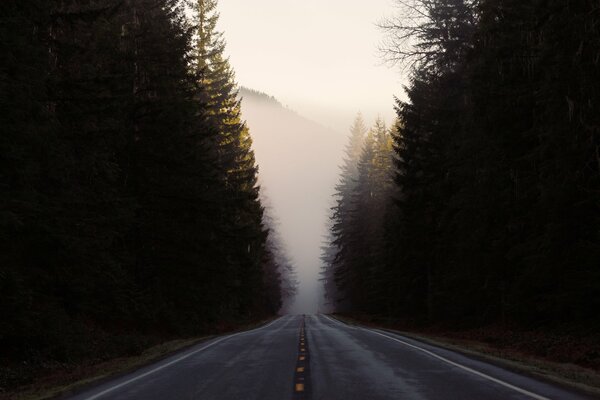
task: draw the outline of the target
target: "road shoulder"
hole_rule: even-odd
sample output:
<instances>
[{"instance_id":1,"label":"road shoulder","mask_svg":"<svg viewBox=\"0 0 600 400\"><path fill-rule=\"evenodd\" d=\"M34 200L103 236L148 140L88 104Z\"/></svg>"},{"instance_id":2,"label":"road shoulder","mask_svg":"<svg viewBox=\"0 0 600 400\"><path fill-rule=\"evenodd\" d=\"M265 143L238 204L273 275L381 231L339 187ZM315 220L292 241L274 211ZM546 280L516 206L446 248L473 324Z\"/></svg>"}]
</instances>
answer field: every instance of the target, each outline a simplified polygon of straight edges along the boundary
<instances>
[{"instance_id":1,"label":"road shoulder","mask_svg":"<svg viewBox=\"0 0 600 400\"><path fill-rule=\"evenodd\" d=\"M440 336L392 329L384 325L371 323L366 324L359 320L351 317L338 315L328 315L345 324L376 329L408 338L439 348L456 352L462 355L498 366L505 369L569 389L574 390L586 395L600 398L600 372L570 364L563 364L521 354L504 349L498 349L481 342L461 340Z\"/></svg>"},{"instance_id":2,"label":"road shoulder","mask_svg":"<svg viewBox=\"0 0 600 400\"><path fill-rule=\"evenodd\" d=\"M107 382L124 376L133 373L138 370L186 352L198 345L217 337L252 330L279 318L278 316L255 323L242 325L237 329L217 335L210 335L192 338L171 340L148 348L139 355L112 359L79 367L70 372L47 377L34 384L23 387L14 392L0 393L0 400L42 400L59 399L71 396Z\"/></svg>"}]
</instances>

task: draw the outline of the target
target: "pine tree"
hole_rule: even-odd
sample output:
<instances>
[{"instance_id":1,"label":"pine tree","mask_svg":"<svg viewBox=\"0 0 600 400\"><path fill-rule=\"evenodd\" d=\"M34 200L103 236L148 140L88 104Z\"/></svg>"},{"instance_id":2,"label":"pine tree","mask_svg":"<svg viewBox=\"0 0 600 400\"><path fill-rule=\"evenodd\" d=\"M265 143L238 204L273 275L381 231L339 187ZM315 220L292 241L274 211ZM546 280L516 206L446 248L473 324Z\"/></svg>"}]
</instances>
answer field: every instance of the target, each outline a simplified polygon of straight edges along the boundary
<instances>
[{"instance_id":1,"label":"pine tree","mask_svg":"<svg viewBox=\"0 0 600 400\"><path fill-rule=\"evenodd\" d=\"M37 341L25 342L30 339L38 321L40 296L37 285L44 286L45 282L44 266L37 262L37 255L52 246L53 238L49 236L48 216L51 212L45 192L48 185L44 180L45 174L51 167L49 160L52 148L56 147L56 123L49 107L46 85L49 68L47 56L48 48L51 5L45 1L15 1L4 1L0 6L0 50L3 55L0 59L0 169L0 315L0 346L6 350L5 356L9 359L27 358L28 349L38 347ZM44 260L50 264L53 258Z\"/></svg>"},{"instance_id":2,"label":"pine tree","mask_svg":"<svg viewBox=\"0 0 600 400\"><path fill-rule=\"evenodd\" d=\"M390 134L382 120L378 120L363 140L364 126L360 114L350 132L352 132L337 194L338 202L333 218L334 224L331 233L334 238L332 245L323 249L323 260L327 263L323 278L328 279L333 275L337 284L336 291L340 293L345 301L341 306L358 311L375 311L382 300L383 292L379 289L384 278L383 265L385 250L384 245L384 219L391 201L392 181L392 143ZM361 142L361 146L359 154L357 144Z\"/></svg>"},{"instance_id":3,"label":"pine tree","mask_svg":"<svg viewBox=\"0 0 600 400\"><path fill-rule=\"evenodd\" d=\"M358 113L350 130L350 134L345 151L344 163L341 168L339 184L335 187L336 192L334 196L335 202L331 219L332 224L330 229L331 235L330 243L326 247L323 253L327 260L325 264L324 279L329 283L326 295L332 305L344 300L342 296L343 290L338 292L337 287L344 287L345 273L344 260L348 250L348 244L347 237L348 227L351 223L352 196L358 177L358 164L367 131L362 114Z\"/></svg>"},{"instance_id":4,"label":"pine tree","mask_svg":"<svg viewBox=\"0 0 600 400\"><path fill-rule=\"evenodd\" d=\"M277 312L281 302L282 272L289 273L291 268L267 242L249 133L241 120L232 73L227 61L213 47L205 68L196 68L196 37L180 0L11 1L2 2L0 17L1 49L4 56L0 61L0 101L2 105L0 145L0 286L0 345L9 350L6 360L12 365L27 367L0 376L0 386L9 387L35 378L30 365L42 371L45 365L126 355L159 340L214 331L217 322L246 316L253 319Z\"/></svg>"},{"instance_id":5,"label":"pine tree","mask_svg":"<svg viewBox=\"0 0 600 400\"><path fill-rule=\"evenodd\" d=\"M261 202L265 207L263 224L269 231L266 243L266 259L264 262L265 275L264 284L266 289L265 294L267 298L265 308L275 313L281 309L285 309L293 298L296 293L298 284L292 260L288 257L284 241L279 232L278 227L278 223L270 206L268 200L262 192L261 195Z\"/></svg>"},{"instance_id":6,"label":"pine tree","mask_svg":"<svg viewBox=\"0 0 600 400\"><path fill-rule=\"evenodd\" d=\"M261 276L261 264L265 248L267 232L262 225L263 210L259 198L259 189L257 185L257 168L252 148L252 141L247 127L241 119L241 106L233 72L224 54L225 44L221 33L217 31L218 14L216 10L217 0L200 0L195 4L197 37L194 55L195 59L194 66L202 84L206 89L206 102L209 111L208 120L218 134L219 162L222 169L222 179L224 183L223 206L221 212L224 253L229 254L228 261L224 266L223 285L234 285L229 290L237 295L223 299L224 304L230 301L229 307L231 311L245 315L250 315L258 311L257 306L252 304L252 299L260 297L262 281Z\"/></svg>"},{"instance_id":7,"label":"pine tree","mask_svg":"<svg viewBox=\"0 0 600 400\"><path fill-rule=\"evenodd\" d=\"M346 262L346 267L350 270L351 282L349 294L355 307L369 312L376 312L381 300L380 287L384 278L383 274L384 248L384 220L391 197L391 178L392 148L390 135L383 121L378 119L373 127L368 133L364 143L358 166L358 173L357 184L352 194L352 205L351 212L352 224L349 230L350 244L353 250L350 257Z\"/></svg>"},{"instance_id":8,"label":"pine tree","mask_svg":"<svg viewBox=\"0 0 600 400\"><path fill-rule=\"evenodd\" d=\"M440 310L447 302L439 296L443 291L441 284L453 266L446 262L448 246L445 242L444 221L451 217L453 210L447 200L455 189L453 185L455 164L456 138L460 136L464 106L465 84L465 62L471 46L474 27L474 11L465 0L420 2L427 18L417 27L405 28L407 34L415 37L418 58L412 71L411 85L406 89L410 101L397 103L398 118L401 122L399 129L394 136L398 171L396 180L398 187L399 199L397 235L389 234L391 250L398 258L389 261L396 265L388 267L396 272L396 276L411 284L403 288L407 309L415 310L414 315L426 316L431 320L436 318L435 314L445 314Z\"/></svg>"},{"instance_id":9,"label":"pine tree","mask_svg":"<svg viewBox=\"0 0 600 400\"><path fill-rule=\"evenodd\" d=\"M588 90L598 71L591 57L596 48L597 27L592 21L592 6L584 1L576 6L562 2L529 3L510 0L487 0L474 3L457 1L414 2L408 5L422 14L415 27L400 20L386 28L397 34L392 39L416 38L416 51L409 51L399 43L387 53L401 61L412 60L412 80L407 90L408 102L397 102L400 124L394 136L397 164L398 207L386 234L387 248L386 276L398 293L389 312L406 318L428 315L427 321L478 325L498 321L533 325L583 321L594 303L598 275L590 260L598 258L597 166L595 126L595 90Z\"/></svg>"}]
</instances>

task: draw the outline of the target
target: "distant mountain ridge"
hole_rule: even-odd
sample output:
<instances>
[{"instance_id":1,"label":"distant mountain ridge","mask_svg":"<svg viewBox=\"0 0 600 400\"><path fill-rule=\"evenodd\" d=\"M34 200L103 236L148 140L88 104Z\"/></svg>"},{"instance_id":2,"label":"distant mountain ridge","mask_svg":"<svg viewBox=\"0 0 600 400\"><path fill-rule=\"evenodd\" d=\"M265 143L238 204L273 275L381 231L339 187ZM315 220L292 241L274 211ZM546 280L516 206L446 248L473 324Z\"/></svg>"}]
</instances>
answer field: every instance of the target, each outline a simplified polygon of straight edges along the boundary
<instances>
[{"instance_id":1,"label":"distant mountain ridge","mask_svg":"<svg viewBox=\"0 0 600 400\"><path fill-rule=\"evenodd\" d=\"M276 105L282 107L284 107L281 102L280 102L273 96L271 96L263 92L246 87L241 86L239 90L239 94L240 98L249 100L257 102L261 102Z\"/></svg>"}]
</instances>

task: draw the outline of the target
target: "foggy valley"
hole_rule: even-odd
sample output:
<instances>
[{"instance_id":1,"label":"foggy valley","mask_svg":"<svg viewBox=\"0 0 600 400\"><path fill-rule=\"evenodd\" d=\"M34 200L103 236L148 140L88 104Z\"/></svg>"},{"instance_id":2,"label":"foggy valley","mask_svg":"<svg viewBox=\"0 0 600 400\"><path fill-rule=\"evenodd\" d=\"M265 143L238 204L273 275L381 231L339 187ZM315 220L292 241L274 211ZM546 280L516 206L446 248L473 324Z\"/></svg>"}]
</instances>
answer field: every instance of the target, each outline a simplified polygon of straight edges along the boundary
<instances>
[{"instance_id":1,"label":"foggy valley","mask_svg":"<svg viewBox=\"0 0 600 400\"><path fill-rule=\"evenodd\" d=\"M327 229L334 187L337 182L345 135L331 130L292 111L270 96L243 88L239 92L242 99L242 115L250 128L259 171L261 190L270 201L274 213L280 224L279 229L283 237L299 278L299 285L296 297L287 312L313 314L324 307L321 284L318 279L321 266L321 246Z\"/></svg>"}]
</instances>

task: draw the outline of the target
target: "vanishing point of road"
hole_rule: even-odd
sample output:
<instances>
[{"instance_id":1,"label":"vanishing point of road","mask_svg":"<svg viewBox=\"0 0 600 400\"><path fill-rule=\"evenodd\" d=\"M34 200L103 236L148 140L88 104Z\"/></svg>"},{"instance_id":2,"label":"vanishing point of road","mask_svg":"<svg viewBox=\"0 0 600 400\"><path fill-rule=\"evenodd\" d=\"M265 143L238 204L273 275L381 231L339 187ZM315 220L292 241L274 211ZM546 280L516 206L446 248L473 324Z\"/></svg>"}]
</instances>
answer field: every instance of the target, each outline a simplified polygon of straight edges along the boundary
<instances>
[{"instance_id":1,"label":"vanishing point of road","mask_svg":"<svg viewBox=\"0 0 600 400\"><path fill-rule=\"evenodd\" d=\"M272 400L301 399L322 400L378 400L382 399L447 400L571 399L575 400L592 398L541 380L519 374L483 361L386 331L347 325L325 315L303 316L288 315L253 330L213 338L161 361L71 396L69 400L192 400Z\"/></svg>"}]
</instances>

